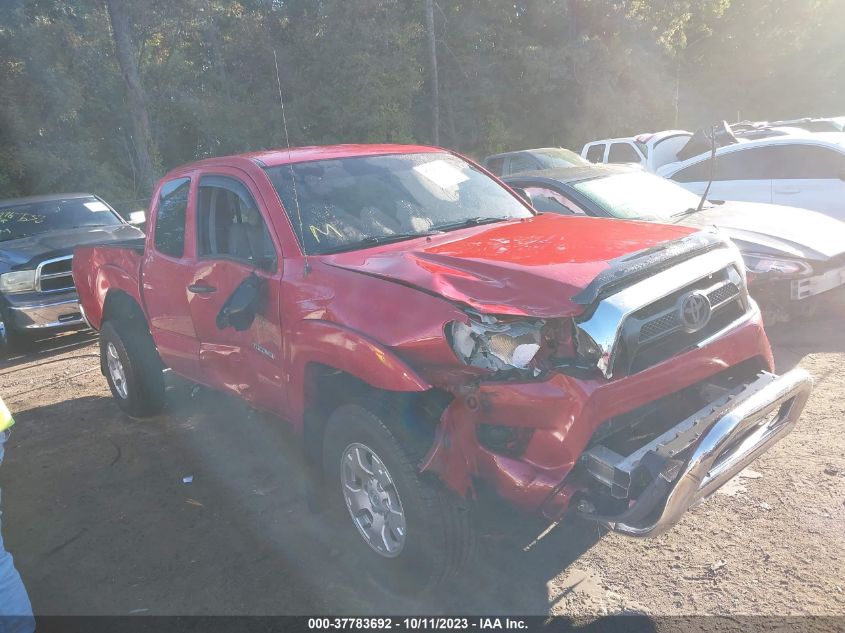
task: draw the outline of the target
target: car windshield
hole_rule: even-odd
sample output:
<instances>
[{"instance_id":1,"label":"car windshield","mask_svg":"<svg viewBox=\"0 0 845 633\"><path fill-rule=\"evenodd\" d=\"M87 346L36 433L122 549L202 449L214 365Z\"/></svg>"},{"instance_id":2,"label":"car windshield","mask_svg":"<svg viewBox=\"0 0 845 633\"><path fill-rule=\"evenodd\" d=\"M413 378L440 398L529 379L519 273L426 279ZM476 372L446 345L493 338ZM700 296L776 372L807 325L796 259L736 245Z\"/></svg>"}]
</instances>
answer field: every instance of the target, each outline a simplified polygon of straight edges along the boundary
<instances>
[{"instance_id":1,"label":"car windshield","mask_svg":"<svg viewBox=\"0 0 845 633\"><path fill-rule=\"evenodd\" d=\"M645 172L634 172L619 174L578 182L571 185L579 192L612 216L624 219L667 220L688 210L696 208L699 203L699 197L680 186L658 176Z\"/></svg>"},{"instance_id":2,"label":"car windshield","mask_svg":"<svg viewBox=\"0 0 845 633\"><path fill-rule=\"evenodd\" d=\"M548 148L550 149L533 150L531 153L535 155L547 168L568 167L590 164L578 154L570 150L562 148Z\"/></svg>"},{"instance_id":3,"label":"car windshield","mask_svg":"<svg viewBox=\"0 0 845 633\"><path fill-rule=\"evenodd\" d=\"M23 238L54 231L78 228L121 224L122 220L104 203L92 196L84 198L62 199L44 202L34 202L0 207L0 242Z\"/></svg>"},{"instance_id":4,"label":"car windshield","mask_svg":"<svg viewBox=\"0 0 845 633\"><path fill-rule=\"evenodd\" d=\"M265 169L281 199L306 254L323 254L348 250L479 224L529 217L531 213L517 198L488 176L454 155L434 152L330 159L272 167ZM301 224L296 212L297 199L301 216Z\"/></svg>"}]
</instances>

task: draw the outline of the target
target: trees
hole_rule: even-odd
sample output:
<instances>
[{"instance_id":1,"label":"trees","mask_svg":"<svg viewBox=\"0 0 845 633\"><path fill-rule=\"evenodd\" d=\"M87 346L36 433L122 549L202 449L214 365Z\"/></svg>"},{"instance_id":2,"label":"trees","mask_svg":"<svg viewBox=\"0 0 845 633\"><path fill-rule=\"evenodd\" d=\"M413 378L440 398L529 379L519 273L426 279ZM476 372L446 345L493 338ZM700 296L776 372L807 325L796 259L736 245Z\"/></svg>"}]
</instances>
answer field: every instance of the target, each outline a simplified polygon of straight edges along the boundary
<instances>
[{"instance_id":1,"label":"trees","mask_svg":"<svg viewBox=\"0 0 845 633\"><path fill-rule=\"evenodd\" d=\"M431 96L432 140L435 145L440 145L439 90L439 83L437 63L436 36L434 18L434 0L425 0L425 14L426 32L428 45L429 77Z\"/></svg>"},{"instance_id":2,"label":"trees","mask_svg":"<svg viewBox=\"0 0 845 633\"><path fill-rule=\"evenodd\" d=\"M432 141L436 129L440 143L480 157L492 151L553 144L576 148L589 139L676 126L696 127L736 116L766 118L845 113L842 43L837 28L845 18L845 4L836 0L758 0L543 0L191 0L4 0L0 29L0 197L78 189L95 191L129 212L143 204L153 177L176 165L205 156L284 145L272 53L277 52L292 144Z\"/></svg>"},{"instance_id":3,"label":"trees","mask_svg":"<svg viewBox=\"0 0 845 633\"><path fill-rule=\"evenodd\" d=\"M148 194L152 190L156 174L154 161L157 154L156 148L151 132L145 94L139 75L138 65L131 35L129 16L123 0L106 0L116 54L125 87L127 108L133 132L132 139L132 152L138 169L141 185Z\"/></svg>"}]
</instances>

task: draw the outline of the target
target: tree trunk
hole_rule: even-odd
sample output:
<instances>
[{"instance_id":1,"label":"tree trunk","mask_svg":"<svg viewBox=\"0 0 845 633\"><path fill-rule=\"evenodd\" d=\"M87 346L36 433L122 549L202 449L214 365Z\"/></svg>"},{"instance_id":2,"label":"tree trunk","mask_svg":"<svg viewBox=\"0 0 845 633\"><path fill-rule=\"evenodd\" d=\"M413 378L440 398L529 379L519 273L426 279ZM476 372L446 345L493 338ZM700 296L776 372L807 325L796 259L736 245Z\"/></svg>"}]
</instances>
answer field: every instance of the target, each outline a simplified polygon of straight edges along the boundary
<instances>
[{"instance_id":1,"label":"tree trunk","mask_svg":"<svg viewBox=\"0 0 845 633\"><path fill-rule=\"evenodd\" d=\"M143 87L140 80L138 64L132 48L129 19L123 0L106 0L107 7L112 27L112 33L117 57L123 79L133 134L133 149L138 168L140 184L148 193L152 190L155 180L155 158L157 153L151 132Z\"/></svg>"},{"instance_id":2,"label":"tree trunk","mask_svg":"<svg viewBox=\"0 0 845 633\"><path fill-rule=\"evenodd\" d=\"M430 72L431 92L432 101L431 105L432 115L432 136L434 145L440 145L439 132L439 88L435 34L434 27L434 0L426 0L426 26L428 43Z\"/></svg>"}]
</instances>

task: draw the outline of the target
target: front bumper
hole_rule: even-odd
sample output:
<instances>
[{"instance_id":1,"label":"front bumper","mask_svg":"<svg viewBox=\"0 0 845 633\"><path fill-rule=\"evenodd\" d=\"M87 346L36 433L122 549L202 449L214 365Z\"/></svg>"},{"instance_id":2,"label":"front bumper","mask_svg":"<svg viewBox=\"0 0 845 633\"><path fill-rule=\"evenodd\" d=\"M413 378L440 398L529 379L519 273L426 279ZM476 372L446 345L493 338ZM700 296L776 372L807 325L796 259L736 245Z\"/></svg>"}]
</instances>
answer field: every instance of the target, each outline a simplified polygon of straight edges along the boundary
<instances>
[{"instance_id":1,"label":"front bumper","mask_svg":"<svg viewBox=\"0 0 845 633\"><path fill-rule=\"evenodd\" d=\"M81 312L77 294L73 292L63 292L58 294L48 295L42 295L32 294L25 297L17 298L7 296L8 308L8 321L7 326L11 329L26 331L37 331L71 327L85 327L85 321Z\"/></svg>"},{"instance_id":2,"label":"front bumper","mask_svg":"<svg viewBox=\"0 0 845 633\"><path fill-rule=\"evenodd\" d=\"M612 489L614 485L625 486L633 471L649 453L664 458L660 469L649 484L623 513L613 516L583 515L617 532L640 537L659 535L677 522L688 508L709 496L775 443L790 432L797 422L812 389L812 378L802 369L795 369L779 377L763 371L755 381L697 412L631 455L622 457L595 447L585 454L591 473Z\"/></svg>"},{"instance_id":3,"label":"front bumper","mask_svg":"<svg viewBox=\"0 0 845 633\"><path fill-rule=\"evenodd\" d=\"M821 294L839 287L845 284L845 266L835 269L829 270L821 274L806 278L793 280L790 286L790 296L793 301L806 299L813 296Z\"/></svg>"},{"instance_id":4,"label":"front bumper","mask_svg":"<svg viewBox=\"0 0 845 633\"><path fill-rule=\"evenodd\" d=\"M774 363L759 312L755 308L747 320L740 320L729 330L691 350L623 379L607 380L599 376L577 377L555 372L540 381L493 381L479 383L454 399L444 412L432 447L423 461L422 470L436 475L445 485L462 498L481 497L485 491L526 513L541 514L554 522L560 518L582 487L577 474L581 458L595 433L604 423L711 379L728 369L750 363L760 369L773 370ZM534 432L525 451L520 456L509 456L487 450L478 442L477 429L480 424L531 428Z\"/></svg>"}]
</instances>

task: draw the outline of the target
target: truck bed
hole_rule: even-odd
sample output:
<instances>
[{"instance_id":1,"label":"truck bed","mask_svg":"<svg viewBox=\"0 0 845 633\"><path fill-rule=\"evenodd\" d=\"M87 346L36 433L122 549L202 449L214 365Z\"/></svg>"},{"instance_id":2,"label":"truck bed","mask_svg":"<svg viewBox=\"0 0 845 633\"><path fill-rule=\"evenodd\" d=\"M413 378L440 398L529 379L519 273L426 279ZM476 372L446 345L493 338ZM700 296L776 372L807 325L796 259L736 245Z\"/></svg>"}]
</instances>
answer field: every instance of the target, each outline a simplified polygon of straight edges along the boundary
<instances>
[{"instance_id":1,"label":"truck bed","mask_svg":"<svg viewBox=\"0 0 845 633\"><path fill-rule=\"evenodd\" d=\"M141 264L144 250L145 238L137 238L123 241L77 247L74 252L72 273L79 297L79 301L88 322L94 329L99 329L101 325L106 293L117 290L127 294L142 305L139 288Z\"/></svg>"}]
</instances>

